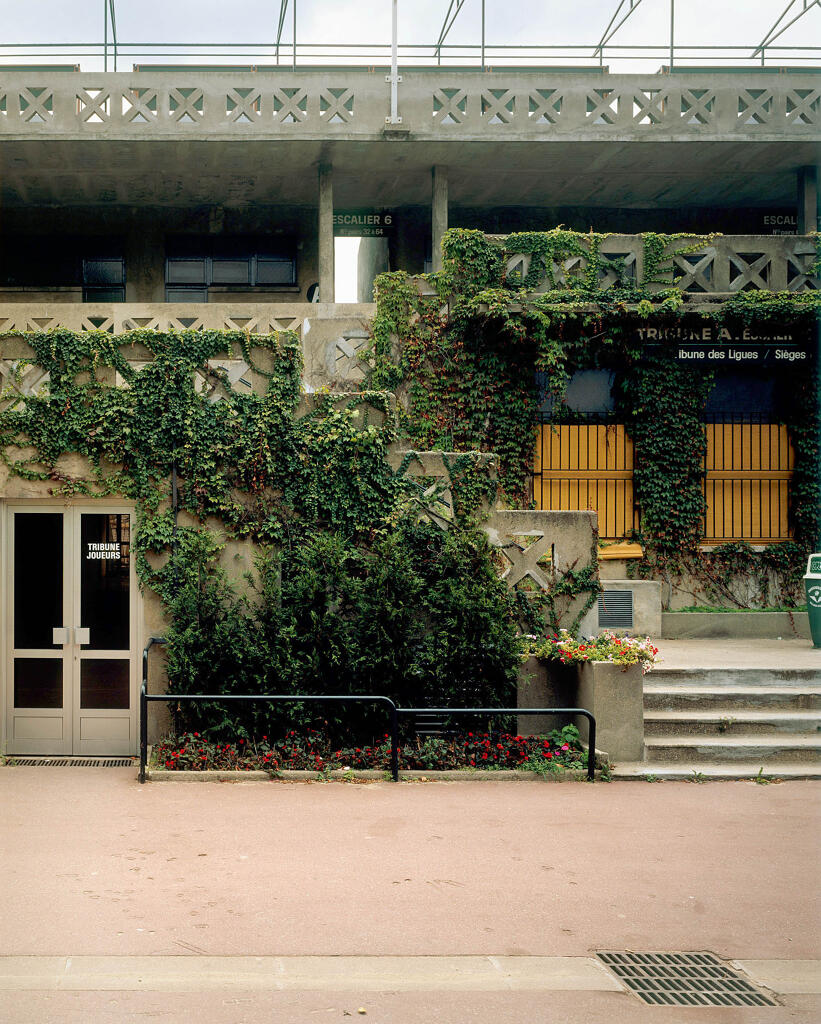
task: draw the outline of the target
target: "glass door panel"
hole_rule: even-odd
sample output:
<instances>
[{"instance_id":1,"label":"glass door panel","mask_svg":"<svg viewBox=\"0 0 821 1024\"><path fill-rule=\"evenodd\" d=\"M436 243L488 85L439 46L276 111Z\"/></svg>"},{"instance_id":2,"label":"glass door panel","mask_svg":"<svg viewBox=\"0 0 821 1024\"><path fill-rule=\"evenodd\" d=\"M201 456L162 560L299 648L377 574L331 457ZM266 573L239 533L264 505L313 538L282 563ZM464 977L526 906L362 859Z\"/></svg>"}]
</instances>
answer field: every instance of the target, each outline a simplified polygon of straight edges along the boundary
<instances>
[{"instance_id":1,"label":"glass door panel","mask_svg":"<svg viewBox=\"0 0 821 1024\"><path fill-rule=\"evenodd\" d=\"M128 650L130 646L130 516L126 514L82 513L80 538L81 578L80 626L90 629L90 639L84 645L85 650Z\"/></svg>"},{"instance_id":2,"label":"glass door panel","mask_svg":"<svg viewBox=\"0 0 821 1024\"><path fill-rule=\"evenodd\" d=\"M7 735L9 753L56 755L64 754L99 755L132 754L137 751L135 583L131 544L131 514L121 509L105 511L78 507L55 511L47 506L12 507L8 508L8 548L6 621Z\"/></svg>"},{"instance_id":3,"label":"glass door panel","mask_svg":"<svg viewBox=\"0 0 821 1024\"><path fill-rule=\"evenodd\" d=\"M127 710L130 705L130 665L128 660L102 659L83 659L81 663L80 680L80 709L110 709Z\"/></svg>"},{"instance_id":4,"label":"glass door panel","mask_svg":"<svg viewBox=\"0 0 821 1024\"><path fill-rule=\"evenodd\" d=\"M63 705L63 659L49 658L27 658L15 657L14 661L13 696L15 709L61 709Z\"/></svg>"},{"instance_id":5,"label":"glass door panel","mask_svg":"<svg viewBox=\"0 0 821 1024\"><path fill-rule=\"evenodd\" d=\"M14 622L13 631L15 649L43 649L58 650L62 646L53 642L53 628L64 626L63 605L63 550L63 513L45 513L17 512L14 517L13 563Z\"/></svg>"},{"instance_id":6,"label":"glass door panel","mask_svg":"<svg viewBox=\"0 0 821 1024\"><path fill-rule=\"evenodd\" d=\"M81 510L79 514L77 556L79 561L77 575L78 583L77 660L74 746L76 754L131 753L136 747L136 717L134 713L132 596L131 515L123 512L93 512Z\"/></svg>"},{"instance_id":7,"label":"glass door panel","mask_svg":"<svg viewBox=\"0 0 821 1024\"><path fill-rule=\"evenodd\" d=\"M65 513L48 510L12 510L9 517L10 537L9 648L10 652L7 741L11 753L69 753L71 749L71 676L69 614L69 590L65 563L67 523Z\"/></svg>"}]
</instances>

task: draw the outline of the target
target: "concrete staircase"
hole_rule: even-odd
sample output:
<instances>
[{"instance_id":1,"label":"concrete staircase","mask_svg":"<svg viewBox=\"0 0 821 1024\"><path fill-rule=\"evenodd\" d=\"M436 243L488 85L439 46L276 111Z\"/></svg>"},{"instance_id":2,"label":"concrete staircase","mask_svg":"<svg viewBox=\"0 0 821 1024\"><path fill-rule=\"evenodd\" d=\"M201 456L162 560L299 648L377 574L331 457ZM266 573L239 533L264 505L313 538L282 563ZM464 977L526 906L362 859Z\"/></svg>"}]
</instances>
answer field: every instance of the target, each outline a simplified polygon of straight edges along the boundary
<instances>
[{"instance_id":1,"label":"concrete staircase","mask_svg":"<svg viewBox=\"0 0 821 1024\"><path fill-rule=\"evenodd\" d=\"M614 776L665 779L758 778L762 779L821 778L821 671L810 669L733 668L721 669L658 668L644 678L645 761L618 765Z\"/></svg>"}]
</instances>

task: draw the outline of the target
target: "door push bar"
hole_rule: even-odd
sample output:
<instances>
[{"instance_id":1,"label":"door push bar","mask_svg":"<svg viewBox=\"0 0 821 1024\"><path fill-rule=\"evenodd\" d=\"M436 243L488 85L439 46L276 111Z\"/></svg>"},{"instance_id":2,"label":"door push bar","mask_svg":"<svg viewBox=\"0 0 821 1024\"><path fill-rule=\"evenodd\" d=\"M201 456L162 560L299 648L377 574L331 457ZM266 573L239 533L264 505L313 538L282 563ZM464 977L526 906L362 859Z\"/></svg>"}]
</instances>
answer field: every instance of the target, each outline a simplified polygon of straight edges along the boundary
<instances>
[{"instance_id":1,"label":"door push bar","mask_svg":"<svg viewBox=\"0 0 821 1024\"><path fill-rule=\"evenodd\" d=\"M71 643L71 639L72 627L54 627L52 631L53 635L52 643L55 645L63 645ZM90 627L73 627L74 637L74 642L78 645L86 645L90 643Z\"/></svg>"}]
</instances>

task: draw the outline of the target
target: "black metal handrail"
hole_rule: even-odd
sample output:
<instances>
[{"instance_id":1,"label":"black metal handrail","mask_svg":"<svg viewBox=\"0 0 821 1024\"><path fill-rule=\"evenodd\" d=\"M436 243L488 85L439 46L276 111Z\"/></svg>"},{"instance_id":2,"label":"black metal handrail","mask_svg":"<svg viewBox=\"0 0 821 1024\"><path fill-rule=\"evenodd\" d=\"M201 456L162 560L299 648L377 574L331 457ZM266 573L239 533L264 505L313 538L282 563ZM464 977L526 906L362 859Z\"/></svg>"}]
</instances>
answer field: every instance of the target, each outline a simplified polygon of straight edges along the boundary
<instances>
[{"instance_id":1,"label":"black metal handrail","mask_svg":"<svg viewBox=\"0 0 821 1024\"><path fill-rule=\"evenodd\" d=\"M596 722L594 715L585 709L577 708L461 708L436 707L432 708L397 708L399 715L413 716L422 714L447 716L490 715L500 716L505 715L527 716L538 715L567 716L580 715L588 719L589 723L588 750L588 768L587 775L589 781L594 781L595 771Z\"/></svg>"},{"instance_id":2,"label":"black metal handrail","mask_svg":"<svg viewBox=\"0 0 821 1024\"><path fill-rule=\"evenodd\" d=\"M561 716L580 715L589 719L588 768L588 781L595 781L595 756L596 724L594 716L588 710L577 708L398 708L390 698L382 695L314 695L268 694L243 695L231 694L151 694L147 692L149 651L153 645L167 643L163 637L151 637L146 644L143 653L143 669L140 693L140 758L139 783L146 782L148 720L148 702L180 703L185 701L193 703L239 701L253 702L376 703L387 706L390 714L391 776L394 782L399 782L399 760L398 715L434 714L451 715L544 715Z\"/></svg>"}]
</instances>

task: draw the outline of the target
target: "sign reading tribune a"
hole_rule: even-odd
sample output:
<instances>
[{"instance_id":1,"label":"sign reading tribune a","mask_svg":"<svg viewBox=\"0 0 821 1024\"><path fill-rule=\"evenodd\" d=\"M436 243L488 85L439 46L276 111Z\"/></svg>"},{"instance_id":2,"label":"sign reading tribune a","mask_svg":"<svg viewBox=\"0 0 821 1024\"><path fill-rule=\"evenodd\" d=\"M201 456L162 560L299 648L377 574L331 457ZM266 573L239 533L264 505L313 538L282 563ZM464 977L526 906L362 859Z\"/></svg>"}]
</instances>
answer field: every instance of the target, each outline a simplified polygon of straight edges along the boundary
<instances>
[{"instance_id":1,"label":"sign reading tribune a","mask_svg":"<svg viewBox=\"0 0 821 1024\"><path fill-rule=\"evenodd\" d=\"M815 346L806 332L788 325L774 325L762 328L738 327L700 322L671 326L648 326L637 329L637 335L648 354L664 354L675 361L699 366L744 365L750 366L807 365L813 360Z\"/></svg>"}]
</instances>

